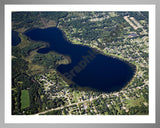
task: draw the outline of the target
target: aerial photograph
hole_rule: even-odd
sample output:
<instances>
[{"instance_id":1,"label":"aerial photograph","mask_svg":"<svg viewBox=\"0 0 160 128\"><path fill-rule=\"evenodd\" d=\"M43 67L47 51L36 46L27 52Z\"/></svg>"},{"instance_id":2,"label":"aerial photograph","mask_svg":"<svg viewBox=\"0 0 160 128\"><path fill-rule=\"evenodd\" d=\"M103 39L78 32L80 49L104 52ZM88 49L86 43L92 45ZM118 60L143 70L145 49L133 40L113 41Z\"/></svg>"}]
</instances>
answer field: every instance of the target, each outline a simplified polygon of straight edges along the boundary
<instances>
[{"instance_id":1,"label":"aerial photograph","mask_svg":"<svg viewBox=\"0 0 160 128\"><path fill-rule=\"evenodd\" d=\"M12 115L97 115L149 115L149 11L13 11L11 19L12 27L11 31L12 35L11 43L12 47L11 57L12 67L12 83L11 88L12 96L11 100Z\"/></svg>"}]
</instances>

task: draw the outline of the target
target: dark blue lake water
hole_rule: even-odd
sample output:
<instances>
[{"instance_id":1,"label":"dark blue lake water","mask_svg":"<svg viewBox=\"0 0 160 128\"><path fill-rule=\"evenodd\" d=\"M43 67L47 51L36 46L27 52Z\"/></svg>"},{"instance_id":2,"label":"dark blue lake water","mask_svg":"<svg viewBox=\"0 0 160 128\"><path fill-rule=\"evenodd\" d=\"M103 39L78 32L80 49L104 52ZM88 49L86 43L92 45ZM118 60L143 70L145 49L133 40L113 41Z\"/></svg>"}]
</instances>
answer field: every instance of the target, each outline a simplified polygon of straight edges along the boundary
<instances>
[{"instance_id":1,"label":"dark blue lake water","mask_svg":"<svg viewBox=\"0 0 160 128\"><path fill-rule=\"evenodd\" d=\"M20 37L18 36L18 32L12 30L12 46L14 46L18 45L21 41Z\"/></svg>"},{"instance_id":2,"label":"dark blue lake water","mask_svg":"<svg viewBox=\"0 0 160 128\"><path fill-rule=\"evenodd\" d=\"M59 71L61 75L65 76L66 79L81 87L87 87L101 91L108 92L118 91L124 87L132 78L135 72L135 66L123 61L119 59L108 56L106 56L95 50L89 47L80 45L73 44L66 39L64 34L60 29L53 27L54 28L40 29L36 28L31 30L26 31L25 34L26 35L31 39L35 41L41 41L48 42L50 46L47 47L42 49L39 49L38 52L44 54L48 53L50 51L54 51L64 55L68 55L71 59L71 63L67 65L61 65L57 67L57 71Z\"/></svg>"}]
</instances>

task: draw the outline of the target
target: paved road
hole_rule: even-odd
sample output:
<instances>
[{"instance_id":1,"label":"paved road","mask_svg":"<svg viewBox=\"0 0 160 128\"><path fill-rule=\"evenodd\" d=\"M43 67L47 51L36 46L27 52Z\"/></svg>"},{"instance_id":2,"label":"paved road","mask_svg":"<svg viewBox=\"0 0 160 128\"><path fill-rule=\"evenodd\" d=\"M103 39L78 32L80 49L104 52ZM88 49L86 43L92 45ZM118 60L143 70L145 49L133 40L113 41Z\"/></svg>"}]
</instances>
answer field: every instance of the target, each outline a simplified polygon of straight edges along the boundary
<instances>
[{"instance_id":1,"label":"paved road","mask_svg":"<svg viewBox=\"0 0 160 128\"><path fill-rule=\"evenodd\" d=\"M55 110L59 110L65 108L65 107L69 107L73 105L78 105L80 103L84 103L88 101L92 101L99 98L101 96L98 96L98 97L90 99L84 101L80 101L76 103L71 104L64 106L56 108L54 108L41 112L40 112L34 115L44 114L51 111Z\"/></svg>"}]
</instances>

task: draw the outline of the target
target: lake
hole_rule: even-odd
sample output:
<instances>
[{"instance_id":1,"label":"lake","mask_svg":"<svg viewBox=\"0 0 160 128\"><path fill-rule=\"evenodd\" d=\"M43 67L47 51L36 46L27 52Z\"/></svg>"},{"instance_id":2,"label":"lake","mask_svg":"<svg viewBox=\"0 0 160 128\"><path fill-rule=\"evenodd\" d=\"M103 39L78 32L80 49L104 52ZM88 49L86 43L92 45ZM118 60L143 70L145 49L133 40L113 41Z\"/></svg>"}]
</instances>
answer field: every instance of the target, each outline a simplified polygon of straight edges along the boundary
<instances>
[{"instance_id":1,"label":"lake","mask_svg":"<svg viewBox=\"0 0 160 128\"><path fill-rule=\"evenodd\" d=\"M12 30L12 46L14 46L18 45L21 41L20 37L18 36L18 32Z\"/></svg>"},{"instance_id":2,"label":"lake","mask_svg":"<svg viewBox=\"0 0 160 128\"><path fill-rule=\"evenodd\" d=\"M66 65L61 65L57 67L57 70L69 84L76 85L83 88L84 87L90 88L98 91L109 92L119 91L120 90L127 85L127 84L133 77L135 73L136 67L136 66L125 61L118 59L114 57L104 55L98 51L92 48L86 46L74 44L67 40L64 33L59 28L53 27L51 28L42 29L36 28L33 29L25 31L25 35L29 37L31 40L38 41L42 41L50 44L49 45L49 46L45 48L39 49L38 52L42 54L46 54L51 51L54 51L61 54L69 56L71 60L71 63Z\"/></svg>"}]
</instances>

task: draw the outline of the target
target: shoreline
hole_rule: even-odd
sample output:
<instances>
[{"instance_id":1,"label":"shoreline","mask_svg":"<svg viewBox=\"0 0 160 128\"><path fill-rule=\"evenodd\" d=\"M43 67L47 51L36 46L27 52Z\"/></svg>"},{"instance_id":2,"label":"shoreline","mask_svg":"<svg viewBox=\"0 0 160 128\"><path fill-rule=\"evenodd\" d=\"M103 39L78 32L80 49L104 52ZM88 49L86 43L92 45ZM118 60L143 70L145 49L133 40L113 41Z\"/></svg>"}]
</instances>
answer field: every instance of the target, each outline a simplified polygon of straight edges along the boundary
<instances>
[{"instance_id":1,"label":"shoreline","mask_svg":"<svg viewBox=\"0 0 160 128\"><path fill-rule=\"evenodd\" d=\"M65 39L71 43L71 44L85 46L91 48L93 50L94 50L99 53L105 56L107 56L118 59L118 60L122 61L130 66L133 70L133 75L131 79L127 82L127 84L123 85L125 86L120 89L121 90L110 92L108 93L116 93L121 91L127 88L129 84L131 84L132 83L134 79L137 74L138 65L134 64L130 62L126 59L124 58L120 58L120 57L113 54L109 54L108 52L108 54L103 52L103 51L98 48L92 47L87 44L82 44L79 42L80 43L75 43L67 38L67 37L64 30L61 29L63 28L59 28L62 32L64 35L63 35ZM87 88L87 89L91 87L79 87L82 88Z\"/></svg>"},{"instance_id":2,"label":"shoreline","mask_svg":"<svg viewBox=\"0 0 160 128\"><path fill-rule=\"evenodd\" d=\"M99 54L103 54L101 55L107 56L118 59L118 60L122 61L130 66L133 71L133 75L129 81L127 82L126 83L121 89L117 91L109 92L110 93L119 92L124 89L128 87L128 85L132 82L135 77L137 73L137 65L134 64L130 62L123 58L119 58L118 56L114 55L108 53L108 54L103 52L103 51L98 48L89 46L90 45L83 44L79 42L78 44L74 42L69 40L66 35L64 30L62 30L62 28L55 27L53 28L58 28L62 33L63 36L65 40L74 45L79 45L81 46L91 48L89 49L94 50ZM73 81L68 81L63 74L60 73L56 70L59 75L70 85L72 83L74 83L76 85ZM69 63L66 64L72 63L70 57L68 59L68 55L67 58L66 55L63 55L61 54L63 56L65 56L65 57L68 61ZM37 28L32 28L24 32L24 34L29 31L34 30L32 29L36 29ZM49 52L54 52L60 54L59 52L51 51ZM91 88L89 87L85 87L86 88ZM38 28L38 29L42 29L42 28ZM48 45L48 42L44 42L47 43ZM44 29L48 29L46 28L44 28ZM81 87L81 88L85 88L83 87ZM53 27L48 27L51 28ZM76 87L78 87L77 85Z\"/></svg>"}]
</instances>

